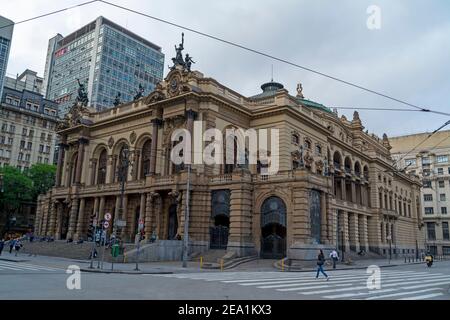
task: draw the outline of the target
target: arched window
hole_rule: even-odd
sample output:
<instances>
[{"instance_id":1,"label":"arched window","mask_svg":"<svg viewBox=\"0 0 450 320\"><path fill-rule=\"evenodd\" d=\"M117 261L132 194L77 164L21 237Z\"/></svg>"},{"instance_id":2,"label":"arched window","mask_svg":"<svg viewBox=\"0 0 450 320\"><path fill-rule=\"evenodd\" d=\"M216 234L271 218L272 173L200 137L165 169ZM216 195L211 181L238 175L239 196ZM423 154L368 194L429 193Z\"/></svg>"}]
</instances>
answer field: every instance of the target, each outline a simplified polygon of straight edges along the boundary
<instances>
[{"instance_id":1,"label":"arched window","mask_svg":"<svg viewBox=\"0 0 450 320\"><path fill-rule=\"evenodd\" d=\"M351 173L351 166L352 168L351 159L348 157L346 157L344 162L345 170L346 173Z\"/></svg>"},{"instance_id":2,"label":"arched window","mask_svg":"<svg viewBox=\"0 0 450 320\"><path fill-rule=\"evenodd\" d=\"M317 155L321 155L322 153L322 149L321 145L317 144L316 145L316 150L315 150Z\"/></svg>"},{"instance_id":3,"label":"arched window","mask_svg":"<svg viewBox=\"0 0 450 320\"><path fill-rule=\"evenodd\" d=\"M97 184L105 184L106 182L107 161L107 153L106 149L103 149L103 150L100 154L98 161L97 178Z\"/></svg>"},{"instance_id":4,"label":"arched window","mask_svg":"<svg viewBox=\"0 0 450 320\"><path fill-rule=\"evenodd\" d=\"M139 178L143 179L149 174L150 170L151 147L151 141L149 138L144 144L142 148L142 157L141 177Z\"/></svg>"},{"instance_id":5,"label":"arched window","mask_svg":"<svg viewBox=\"0 0 450 320\"><path fill-rule=\"evenodd\" d=\"M354 168L355 174L359 177L361 174L361 167L359 163L360 162L356 162Z\"/></svg>"},{"instance_id":6,"label":"arched window","mask_svg":"<svg viewBox=\"0 0 450 320\"><path fill-rule=\"evenodd\" d=\"M171 156L173 148L178 144L182 142L184 138L182 134L178 137L178 141L173 141L172 144L172 149L169 153L169 157L168 159L169 163L169 167L171 165L172 170L172 174L175 174L180 172L180 171L184 170L185 166L184 162L177 164L173 163L172 160ZM184 149L179 150L181 151L175 156L179 156L181 158L185 157L184 156Z\"/></svg>"},{"instance_id":7,"label":"arched window","mask_svg":"<svg viewBox=\"0 0 450 320\"><path fill-rule=\"evenodd\" d=\"M334 169L337 170L341 170L341 166L342 160L341 155L336 151L333 156L333 161Z\"/></svg>"}]
</instances>

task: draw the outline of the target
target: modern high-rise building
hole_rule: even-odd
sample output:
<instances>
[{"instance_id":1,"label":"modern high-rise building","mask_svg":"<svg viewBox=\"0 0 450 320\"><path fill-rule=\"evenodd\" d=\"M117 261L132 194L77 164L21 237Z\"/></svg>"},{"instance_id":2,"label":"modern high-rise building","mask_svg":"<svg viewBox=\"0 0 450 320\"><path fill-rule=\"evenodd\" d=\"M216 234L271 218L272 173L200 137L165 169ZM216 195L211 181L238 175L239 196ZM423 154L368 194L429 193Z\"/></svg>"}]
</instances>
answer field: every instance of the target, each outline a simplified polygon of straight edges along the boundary
<instances>
[{"instance_id":1,"label":"modern high-rise building","mask_svg":"<svg viewBox=\"0 0 450 320\"><path fill-rule=\"evenodd\" d=\"M422 199L421 205L424 227L426 246L431 253L437 255L450 255L450 234L449 230L450 218L450 130L435 133L431 137L429 132L390 138L392 158L396 160L399 169L418 175L421 179L422 183L421 194Z\"/></svg>"},{"instance_id":2,"label":"modern high-rise building","mask_svg":"<svg viewBox=\"0 0 450 320\"><path fill-rule=\"evenodd\" d=\"M3 86L4 84L4 79L6 72L11 44L13 32L14 22L1 16L0 17L0 97L2 97Z\"/></svg>"},{"instance_id":3,"label":"modern high-rise building","mask_svg":"<svg viewBox=\"0 0 450 320\"><path fill-rule=\"evenodd\" d=\"M59 116L63 118L75 101L79 85L77 79L84 85L88 92L89 105L100 111L113 106L115 98L120 92L120 102L128 102L132 100L138 91L140 84L143 88L143 94L147 94L154 90L155 85L163 79L164 57L160 47L101 16L94 21L65 37L59 35L49 40L48 50L44 78L44 89L47 99L54 100L59 104Z\"/></svg>"}]
</instances>

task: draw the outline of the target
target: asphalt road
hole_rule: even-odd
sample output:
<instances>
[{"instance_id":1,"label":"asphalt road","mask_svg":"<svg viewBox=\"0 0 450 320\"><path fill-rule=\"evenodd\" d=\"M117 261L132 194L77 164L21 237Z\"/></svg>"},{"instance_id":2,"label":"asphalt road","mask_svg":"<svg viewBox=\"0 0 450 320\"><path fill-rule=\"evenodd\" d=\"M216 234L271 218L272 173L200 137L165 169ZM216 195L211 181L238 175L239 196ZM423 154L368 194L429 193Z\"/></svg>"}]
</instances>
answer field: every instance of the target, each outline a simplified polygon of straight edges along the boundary
<instances>
[{"instance_id":1,"label":"asphalt road","mask_svg":"<svg viewBox=\"0 0 450 320\"><path fill-rule=\"evenodd\" d=\"M200 271L196 269L189 269L185 271L175 270L174 274L104 274L81 272L79 280L80 289L68 289L67 282L73 287L78 283L73 277L77 274L67 273L68 265L77 265L82 268L87 267L87 262L46 257L26 258L15 261L1 260L9 257L7 253L0 257L0 299L69 299L101 299L120 299L201 300L206 299L229 300L265 300L280 299L284 300L317 299L377 299L450 300L450 261L437 262L429 269L424 264L406 265L381 269L380 288L367 288L367 280L370 275L364 270L350 270L328 271L329 282L322 275L316 280L314 272L281 272L271 268L269 263L255 262L246 267L228 271Z\"/></svg>"}]
</instances>

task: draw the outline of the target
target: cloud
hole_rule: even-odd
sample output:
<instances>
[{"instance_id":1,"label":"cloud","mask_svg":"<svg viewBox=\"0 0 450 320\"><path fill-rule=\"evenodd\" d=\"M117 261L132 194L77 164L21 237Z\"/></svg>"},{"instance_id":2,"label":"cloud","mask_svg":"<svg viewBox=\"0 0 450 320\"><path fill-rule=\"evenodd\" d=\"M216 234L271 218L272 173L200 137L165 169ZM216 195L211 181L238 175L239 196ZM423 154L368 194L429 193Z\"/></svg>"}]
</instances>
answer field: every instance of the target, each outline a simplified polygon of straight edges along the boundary
<instances>
[{"instance_id":1,"label":"cloud","mask_svg":"<svg viewBox=\"0 0 450 320\"><path fill-rule=\"evenodd\" d=\"M230 1L172 0L169 5L167 1L111 0L112 2L262 51L299 64L370 88L419 105L447 112L450 99L450 68L449 17L450 7L447 1L426 2L417 0L379 0L375 3L371 0L312 1L302 0ZM185 30L185 49L196 61L194 68L247 96L259 93L261 84L270 80L272 63L274 67L274 80L283 83L291 93L295 93L296 84L302 81L306 97L329 106L383 107L408 108L399 104L325 78L201 36ZM180 41L181 29L98 3L16 26L8 72L15 74L29 67L43 74L48 39L59 33L66 35L102 15L161 46L166 56L166 68L174 54L173 46ZM441 116L419 113L362 111L360 114L364 124L369 130L380 135L385 132L390 136L394 135L433 130L446 120ZM2 15L16 21L80 2L74 0L48 1L18 0L2 4ZM380 30L367 30L367 6L377 4L382 12L382 26ZM353 111L341 112L350 118Z\"/></svg>"}]
</instances>

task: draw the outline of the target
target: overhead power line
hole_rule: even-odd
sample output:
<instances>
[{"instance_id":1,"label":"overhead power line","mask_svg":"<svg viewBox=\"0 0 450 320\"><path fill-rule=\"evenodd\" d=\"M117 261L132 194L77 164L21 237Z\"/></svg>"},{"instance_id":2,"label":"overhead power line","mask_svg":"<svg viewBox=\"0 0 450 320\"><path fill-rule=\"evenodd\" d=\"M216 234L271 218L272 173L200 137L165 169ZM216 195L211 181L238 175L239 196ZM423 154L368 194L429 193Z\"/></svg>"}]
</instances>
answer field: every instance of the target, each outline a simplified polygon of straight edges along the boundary
<instances>
[{"instance_id":1,"label":"overhead power line","mask_svg":"<svg viewBox=\"0 0 450 320\"><path fill-rule=\"evenodd\" d=\"M449 120L442 125L431 133L427 135L428 136L415 146L409 151L394 162L393 166L395 166L408 155L415 150L425 142L429 139L436 133L442 129L446 126L450 124L450 120ZM409 167L409 165L404 168L399 171L404 171L405 169ZM438 143L440 144L442 141Z\"/></svg>"},{"instance_id":2,"label":"overhead power line","mask_svg":"<svg viewBox=\"0 0 450 320\"><path fill-rule=\"evenodd\" d=\"M89 1L72 6L57 10L47 13L37 16L23 20L9 24L0 27L0 29L1 29L9 27L27 22L38 19L48 16L52 15L65 11L78 7L79 7L91 4L92 3L100 1L98 0L92 0L90 1Z\"/></svg>"},{"instance_id":3,"label":"overhead power line","mask_svg":"<svg viewBox=\"0 0 450 320\"><path fill-rule=\"evenodd\" d=\"M103 0L98 0L101 2L114 7L130 12L155 20L167 24L210 38L215 40L259 55L302 69L345 84L359 89L397 102L414 108L424 112L433 112L437 113L437 111L422 107L388 95L339 78L321 72L275 56L234 42L223 39L216 36L199 31L170 21L153 16L122 6ZM443 115L450 116L450 113L438 112Z\"/></svg>"}]
</instances>

